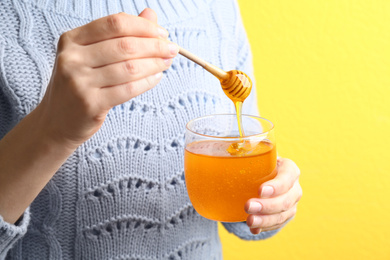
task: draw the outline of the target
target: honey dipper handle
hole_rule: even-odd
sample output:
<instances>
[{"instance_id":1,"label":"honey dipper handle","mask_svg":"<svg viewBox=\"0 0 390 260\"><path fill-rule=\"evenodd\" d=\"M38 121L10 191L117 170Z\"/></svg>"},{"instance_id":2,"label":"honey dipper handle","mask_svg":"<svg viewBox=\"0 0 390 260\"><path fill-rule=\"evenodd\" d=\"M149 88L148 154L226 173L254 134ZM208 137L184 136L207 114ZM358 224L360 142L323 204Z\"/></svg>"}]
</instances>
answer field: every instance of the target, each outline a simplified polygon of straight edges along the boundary
<instances>
[{"instance_id":1,"label":"honey dipper handle","mask_svg":"<svg viewBox=\"0 0 390 260\"><path fill-rule=\"evenodd\" d=\"M187 58L197 64L201 66L212 74L219 79L223 79L227 77L229 75L225 71L213 65L198 57L192 53L186 50L179 46L179 53L183 56Z\"/></svg>"}]
</instances>

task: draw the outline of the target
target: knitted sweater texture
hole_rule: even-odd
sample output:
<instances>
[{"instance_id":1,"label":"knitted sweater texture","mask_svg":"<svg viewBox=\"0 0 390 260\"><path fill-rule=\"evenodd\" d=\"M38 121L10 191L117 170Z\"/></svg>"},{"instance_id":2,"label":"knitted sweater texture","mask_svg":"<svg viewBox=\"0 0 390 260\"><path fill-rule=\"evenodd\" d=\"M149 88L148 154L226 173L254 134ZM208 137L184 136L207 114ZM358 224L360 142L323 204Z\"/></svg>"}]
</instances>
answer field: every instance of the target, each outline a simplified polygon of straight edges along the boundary
<instances>
[{"instance_id":1,"label":"knitted sweater texture","mask_svg":"<svg viewBox=\"0 0 390 260\"><path fill-rule=\"evenodd\" d=\"M190 120L203 115L234 112L233 104L224 94L217 79L190 61L178 56L155 88L111 110L100 130L72 154L25 212L21 221L16 225L7 223L0 217L0 259L222 259L217 223L206 219L197 214L189 200L184 180L183 157L185 124ZM38 105L44 94L52 72L58 38L64 32L104 16L122 11L137 16L146 6L154 9L158 15L160 24L169 31L171 40L225 70L240 69L253 77L250 50L237 5L233 0L46 0L0 0L0 139ZM223 223L224 227L239 237L249 240L259 240L273 235L275 231L252 235L245 223ZM244 105L244 112L256 114L255 94L251 94L250 98Z\"/></svg>"}]
</instances>

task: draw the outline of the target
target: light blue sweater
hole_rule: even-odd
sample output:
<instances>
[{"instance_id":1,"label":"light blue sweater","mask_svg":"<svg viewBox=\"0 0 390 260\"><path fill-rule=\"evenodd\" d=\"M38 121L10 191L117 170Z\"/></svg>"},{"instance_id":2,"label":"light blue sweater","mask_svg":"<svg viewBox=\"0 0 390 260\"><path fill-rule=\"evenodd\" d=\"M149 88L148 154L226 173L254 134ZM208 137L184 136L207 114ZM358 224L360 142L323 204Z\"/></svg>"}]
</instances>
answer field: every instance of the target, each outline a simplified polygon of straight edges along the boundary
<instances>
[{"instance_id":1,"label":"light blue sweater","mask_svg":"<svg viewBox=\"0 0 390 260\"><path fill-rule=\"evenodd\" d=\"M233 105L223 92L217 79L198 66L182 57L178 56L159 84L153 89L111 110L100 130L72 154L26 211L20 223L14 225L4 222L0 215L0 259L215 259L222 259L221 248L216 222L208 220L198 215L189 201L183 175L183 138L185 125L189 120L206 114L234 112ZM237 5L233 0L7 0L1 0L0 5L0 139L37 106L43 96L50 77L55 56L57 40L63 32L85 24L97 18L122 11L136 15L146 7L151 7L158 15L160 24L169 31L171 40L225 70L240 69L253 77L250 50ZM227 230L246 240L259 240L273 235L276 231L262 233L256 236L252 235L245 223L223 223ZM244 113L257 114L256 95L252 94L244 106Z\"/></svg>"}]
</instances>

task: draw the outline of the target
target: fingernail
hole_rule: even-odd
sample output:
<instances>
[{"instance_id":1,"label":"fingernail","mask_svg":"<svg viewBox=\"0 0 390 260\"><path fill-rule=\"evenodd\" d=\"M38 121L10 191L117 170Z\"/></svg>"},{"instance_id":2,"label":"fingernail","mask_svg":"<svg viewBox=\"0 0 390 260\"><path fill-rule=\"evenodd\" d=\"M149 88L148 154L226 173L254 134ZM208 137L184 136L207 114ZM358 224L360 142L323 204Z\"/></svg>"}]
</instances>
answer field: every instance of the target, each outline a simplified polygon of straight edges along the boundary
<instances>
[{"instance_id":1,"label":"fingernail","mask_svg":"<svg viewBox=\"0 0 390 260\"><path fill-rule=\"evenodd\" d=\"M271 197L274 192L274 188L270 186L264 186L262 189L261 193L261 197L264 198L266 198Z\"/></svg>"},{"instance_id":2,"label":"fingernail","mask_svg":"<svg viewBox=\"0 0 390 260\"><path fill-rule=\"evenodd\" d=\"M160 79L162 76L162 72L160 72L154 75L156 79Z\"/></svg>"},{"instance_id":3,"label":"fingernail","mask_svg":"<svg viewBox=\"0 0 390 260\"><path fill-rule=\"evenodd\" d=\"M164 30L166 29L158 28L158 32L161 37L163 38L167 38L169 34L168 31Z\"/></svg>"},{"instance_id":4,"label":"fingernail","mask_svg":"<svg viewBox=\"0 0 390 260\"><path fill-rule=\"evenodd\" d=\"M248 214L255 214L260 212L262 208L262 205L260 203L256 202L250 202L248 210Z\"/></svg>"},{"instance_id":5,"label":"fingernail","mask_svg":"<svg viewBox=\"0 0 390 260\"><path fill-rule=\"evenodd\" d=\"M169 66L171 64L172 60L173 59L165 59L163 60L166 65Z\"/></svg>"},{"instance_id":6,"label":"fingernail","mask_svg":"<svg viewBox=\"0 0 390 260\"><path fill-rule=\"evenodd\" d=\"M260 227L260 226L262 222L262 218L258 216L254 216L253 221L251 227L251 228Z\"/></svg>"},{"instance_id":7,"label":"fingernail","mask_svg":"<svg viewBox=\"0 0 390 260\"><path fill-rule=\"evenodd\" d=\"M177 45L173 43L169 43L168 45L170 53L173 55L176 55L177 54L179 50L178 51L178 47Z\"/></svg>"}]
</instances>

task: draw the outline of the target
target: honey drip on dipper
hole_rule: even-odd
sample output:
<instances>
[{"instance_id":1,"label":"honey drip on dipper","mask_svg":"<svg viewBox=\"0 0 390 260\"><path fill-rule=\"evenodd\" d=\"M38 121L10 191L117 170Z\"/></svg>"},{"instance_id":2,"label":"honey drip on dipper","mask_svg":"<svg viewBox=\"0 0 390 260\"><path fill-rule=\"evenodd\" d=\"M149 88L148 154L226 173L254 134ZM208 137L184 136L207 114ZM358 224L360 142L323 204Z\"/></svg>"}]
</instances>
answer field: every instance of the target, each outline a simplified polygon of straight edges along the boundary
<instances>
[{"instance_id":1,"label":"honey drip on dipper","mask_svg":"<svg viewBox=\"0 0 390 260\"><path fill-rule=\"evenodd\" d=\"M252 87L252 82L250 78L243 72L236 70L232 70L227 72L207 62L191 53L183 48L179 47L179 53L185 57L196 63L201 66L212 74L220 80L221 85L224 92L233 102L236 110L238 126L240 137L244 137L244 133L243 129L241 116L242 112L242 105L244 101L249 95L251 91ZM250 143L244 141L239 143L235 143L230 146L227 151L232 155L243 155L248 152L251 148Z\"/></svg>"}]
</instances>

